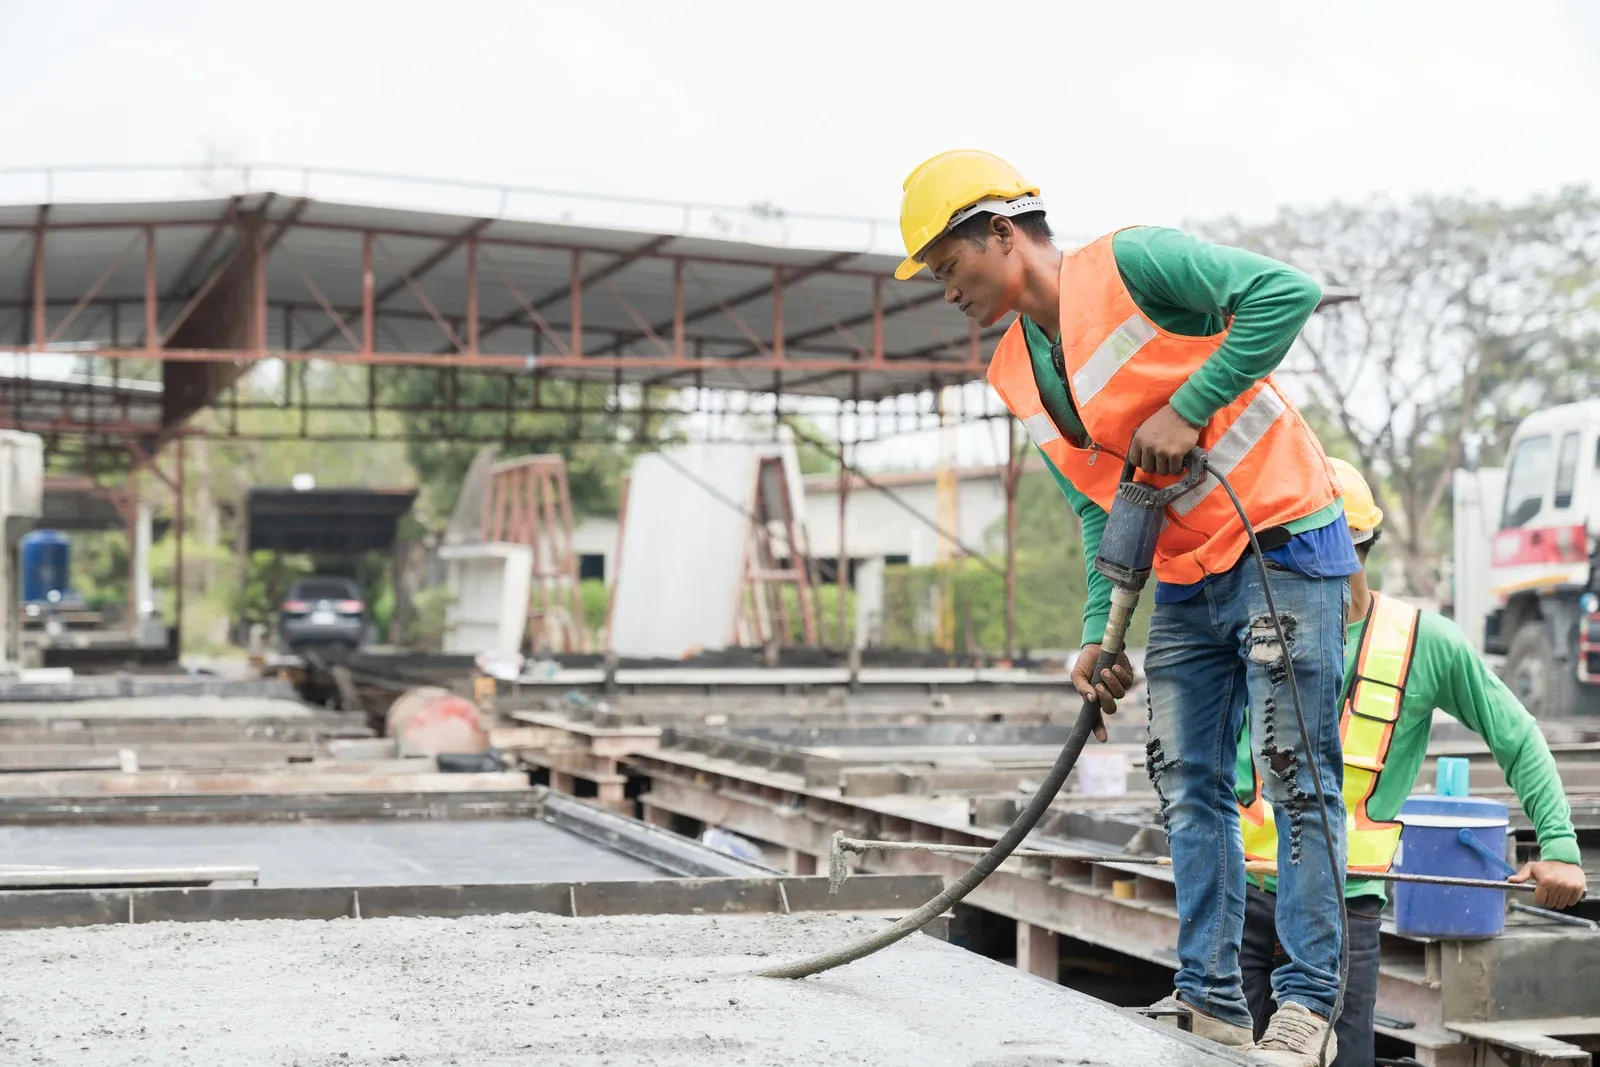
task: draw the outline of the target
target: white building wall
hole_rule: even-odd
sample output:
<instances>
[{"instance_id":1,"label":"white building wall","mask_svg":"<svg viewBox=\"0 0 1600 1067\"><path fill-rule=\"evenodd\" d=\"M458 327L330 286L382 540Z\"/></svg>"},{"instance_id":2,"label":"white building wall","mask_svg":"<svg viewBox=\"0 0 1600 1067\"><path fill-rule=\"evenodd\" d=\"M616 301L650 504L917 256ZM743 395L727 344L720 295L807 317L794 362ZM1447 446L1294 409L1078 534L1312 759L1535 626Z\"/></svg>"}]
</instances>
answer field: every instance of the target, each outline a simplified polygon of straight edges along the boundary
<instances>
[{"instance_id":1,"label":"white building wall","mask_svg":"<svg viewBox=\"0 0 1600 1067\"><path fill-rule=\"evenodd\" d=\"M938 539L932 526L920 522L882 492L858 482L852 485L847 504L846 551L853 560L906 556L912 565L930 565L938 560ZM987 532L1005 517L1005 497L1000 471L982 470L963 471L959 481L959 537L974 550L999 550L1002 542L986 543ZM808 476L805 480L805 513L813 556L829 559L838 558L838 485L836 476ZM932 472L899 472L875 476L920 515L935 523L939 520L937 491ZM607 583L615 581L618 526L614 518L585 518L574 530L574 544L579 554L603 556Z\"/></svg>"},{"instance_id":2,"label":"white building wall","mask_svg":"<svg viewBox=\"0 0 1600 1067\"><path fill-rule=\"evenodd\" d=\"M938 492L930 472L925 479L902 485L903 476L882 478L892 493L928 522L921 522L883 491L858 483L851 487L846 504L845 552L854 559L905 555L913 565L927 565L938 561L939 539L932 524L939 521ZM974 473L959 480L957 530L961 542L975 551L987 550L987 532L1005 516L1005 492L999 473ZM807 479L807 502L813 551L817 557L836 558L839 554L839 493L836 479L830 479L825 487L820 477Z\"/></svg>"}]
</instances>

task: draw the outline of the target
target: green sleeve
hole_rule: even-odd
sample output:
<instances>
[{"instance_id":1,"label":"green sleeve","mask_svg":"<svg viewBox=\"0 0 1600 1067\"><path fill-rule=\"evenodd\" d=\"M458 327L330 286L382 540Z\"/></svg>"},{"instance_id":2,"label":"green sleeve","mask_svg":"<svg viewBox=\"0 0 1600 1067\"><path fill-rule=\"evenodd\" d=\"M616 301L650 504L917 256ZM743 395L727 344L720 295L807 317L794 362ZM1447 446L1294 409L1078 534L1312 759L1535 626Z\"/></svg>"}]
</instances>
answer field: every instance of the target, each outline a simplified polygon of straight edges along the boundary
<instances>
[{"instance_id":1,"label":"green sleeve","mask_svg":"<svg viewBox=\"0 0 1600 1067\"><path fill-rule=\"evenodd\" d=\"M1228 339L1171 397L1171 406L1191 424L1199 426L1278 366L1321 300L1321 288L1309 276L1285 264L1238 248L1213 245L1171 228L1143 227L1121 232L1114 240L1115 260L1136 303L1162 328L1181 333L1199 333L1203 331L1172 327L1209 319L1207 332L1216 332L1228 323Z\"/></svg>"},{"instance_id":2,"label":"green sleeve","mask_svg":"<svg viewBox=\"0 0 1600 1067\"><path fill-rule=\"evenodd\" d=\"M1424 614L1417 644L1418 654L1441 659L1434 670L1441 681L1437 697L1441 708L1483 737L1536 830L1543 859L1577 864L1582 861L1557 765L1534 718L1478 655L1457 625L1440 616Z\"/></svg>"},{"instance_id":3,"label":"green sleeve","mask_svg":"<svg viewBox=\"0 0 1600 1067\"><path fill-rule=\"evenodd\" d=\"M1079 519L1082 530L1086 576L1087 593L1084 612L1082 644L1100 643L1103 639L1109 617L1112 587L1110 580L1096 570L1093 565L1107 518L1106 512L1067 480L1045 454L1040 450L1050 473Z\"/></svg>"}]
</instances>

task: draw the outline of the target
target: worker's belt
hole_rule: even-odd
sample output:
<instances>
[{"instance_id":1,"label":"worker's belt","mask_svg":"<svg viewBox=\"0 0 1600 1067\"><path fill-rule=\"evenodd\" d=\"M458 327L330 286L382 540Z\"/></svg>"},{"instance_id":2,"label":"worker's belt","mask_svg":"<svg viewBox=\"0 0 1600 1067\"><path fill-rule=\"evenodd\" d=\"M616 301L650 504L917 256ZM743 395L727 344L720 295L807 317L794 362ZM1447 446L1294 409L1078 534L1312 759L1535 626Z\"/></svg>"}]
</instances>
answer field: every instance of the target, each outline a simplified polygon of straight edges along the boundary
<instances>
[{"instance_id":1,"label":"worker's belt","mask_svg":"<svg viewBox=\"0 0 1600 1067\"><path fill-rule=\"evenodd\" d=\"M1256 539L1262 551L1269 551L1283 547L1292 540L1293 535L1286 526L1279 525L1256 531Z\"/></svg>"}]
</instances>

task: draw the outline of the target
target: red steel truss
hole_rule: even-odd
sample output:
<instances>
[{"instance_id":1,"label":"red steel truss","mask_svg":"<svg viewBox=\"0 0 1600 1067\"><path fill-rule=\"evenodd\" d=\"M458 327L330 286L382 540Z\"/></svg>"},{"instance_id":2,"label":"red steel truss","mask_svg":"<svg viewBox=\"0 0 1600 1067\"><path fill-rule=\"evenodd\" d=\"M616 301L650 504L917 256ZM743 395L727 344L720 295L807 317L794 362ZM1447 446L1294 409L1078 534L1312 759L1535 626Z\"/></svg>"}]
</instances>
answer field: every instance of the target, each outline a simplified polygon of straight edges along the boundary
<instances>
[{"instance_id":1,"label":"red steel truss","mask_svg":"<svg viewBox=\"0 0 1600 1067\"><path fill-rule=\"evenodd\" d=\"M978 329L942 305L942 287L928 279L893 283L895 257L871 253L805 250L690 237L353 206L260 192L218 200L123 204L58 204L0 207L0 347L32 357L71 355L105 381L147 389L150 366L158 366L161 386L153 443L168 441L198 411L214 404L247 411L253 389L231 389L260 365L274 363L288 389L305 362L369 369L368 410L395 410L379 382L382 368L431 367L450 375L495 373L519 384L512 410L539 410L539 382L591 382L608 406L690 389L836 398L865 404L981 377L988 346ZM33 420L61 434L134 435L139 429L109 418L86 419L63 407ZM109 386L109 409L128 399Z\"/></svg>"}]
</instances>

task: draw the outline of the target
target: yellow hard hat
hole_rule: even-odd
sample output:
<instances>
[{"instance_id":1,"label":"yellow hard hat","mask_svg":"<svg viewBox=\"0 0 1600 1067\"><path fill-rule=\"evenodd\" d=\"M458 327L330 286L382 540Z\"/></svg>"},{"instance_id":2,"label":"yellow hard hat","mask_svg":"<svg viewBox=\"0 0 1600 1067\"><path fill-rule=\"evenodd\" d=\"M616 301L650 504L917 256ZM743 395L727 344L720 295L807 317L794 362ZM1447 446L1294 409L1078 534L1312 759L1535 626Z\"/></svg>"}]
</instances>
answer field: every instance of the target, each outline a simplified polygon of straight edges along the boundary
<instances>
[{"instance_id":1,"label":"yellow hard hat","mask_svg":"<svg viewBox=\"0 0 1600 1067\"><path fill-rule=\"evenodd\" d=\"M1368 483L1356 467L1343 459L1328 457L1342 490L1345 514L1354 541L1359 544L1369 540L1383 519L1383 512L1377 505Z\"/></svg>"},{"instance_id":2,"label":"yellow hard hat","mask_svg":"<svg viewBox=\"0 0 1600 1067\"><path fill-rule=\"evenodd\" d=\"M900 222L907 257L895 272L896 279L908 280L924 267L920 257L949 230L981 211L1009 217L1045 209L1037 187L1027 182L1013 166L993 154L975 150L952 150L937 155L921 163L905 180Z\"/></svg>"}]
</instances>

